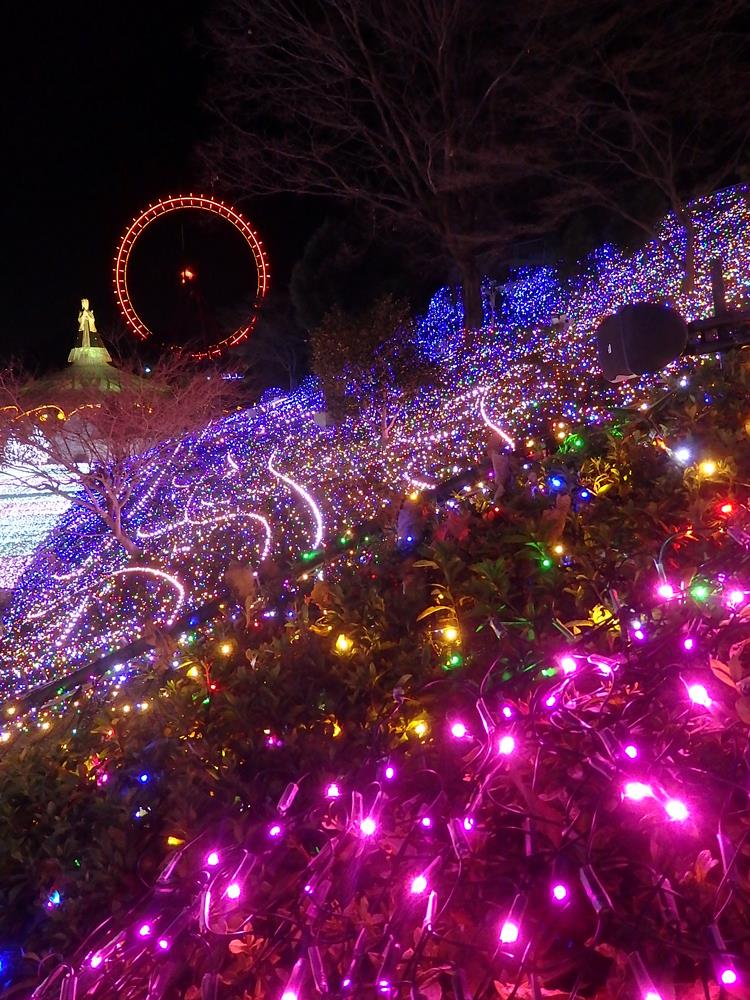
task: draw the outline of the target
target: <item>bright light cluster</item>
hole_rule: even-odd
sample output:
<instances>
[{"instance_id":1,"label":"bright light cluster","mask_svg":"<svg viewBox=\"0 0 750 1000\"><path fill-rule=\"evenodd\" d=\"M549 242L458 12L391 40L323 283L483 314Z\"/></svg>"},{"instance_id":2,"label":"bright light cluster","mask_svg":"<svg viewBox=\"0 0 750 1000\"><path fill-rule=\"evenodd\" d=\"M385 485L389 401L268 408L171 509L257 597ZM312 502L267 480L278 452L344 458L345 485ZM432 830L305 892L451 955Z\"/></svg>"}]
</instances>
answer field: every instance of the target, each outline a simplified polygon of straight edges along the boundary
<instances>
[{"instance_id":1,"label":"bright light cluster","mask_svg":"<svg viewBox=\"0 0 750 1000\"><path fill-rule=\"evenodd\" d=\"M282 566L335 535L370 518L394 516L405 492L437 483L484 458L489 424L515 442L544 436L553 421L598 423L617 405L634 402L654 379L613 386L591 378L596 369L593 334L602 316L631 301L668 297L689 318L710 313L709 260L723 258L729 303L742 304L750 287L750 216L741 188L693 203L698 235L696 258L701 263L694 293L687 299L681 291L681 273L670 250L681 245L681 234L674 220L666 219L657 239L630 257L605 246L585 261L576 280L563 280L552 269L524 270L506 288L494 290L485 282L485 329L470 345L462 334L460 300L447 288L437 292L416 333L421 351L436 362L434 380L405 405L388 441L380 443L380 416L373 407L336 427L321 427L314 417L324 406L318 389L311 379L292 395L273 395L257 407L213 423L201 433L155 450L152 465L134 485L133 500L125 513L125 526L143 549L139 564L151 572L131 572L126 554L93 516L72 508L61 519L53 537L25 571L5 617L0 666L0 701L6 701L39 684L57 679L141 636L145 623L166 626L180 608L191 610L221 593L223 573L234 560L258 568L267 554ZM119 687L127 676L127 668L109 681Z\"/></svg>"}]
</instances>

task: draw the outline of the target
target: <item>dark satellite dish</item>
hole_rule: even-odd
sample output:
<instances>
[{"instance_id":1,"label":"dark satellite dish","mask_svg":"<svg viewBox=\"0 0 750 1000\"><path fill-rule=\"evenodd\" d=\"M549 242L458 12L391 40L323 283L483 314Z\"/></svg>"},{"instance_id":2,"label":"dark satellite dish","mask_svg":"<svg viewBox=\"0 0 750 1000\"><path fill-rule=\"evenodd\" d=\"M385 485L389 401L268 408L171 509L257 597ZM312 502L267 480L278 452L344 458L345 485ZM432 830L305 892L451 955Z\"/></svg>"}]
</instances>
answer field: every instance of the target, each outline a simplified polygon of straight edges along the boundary
<instances>
[{"instance_id":1,"label":"dark satellite dish","mask_svg":"<svg viewBox=\"0 0 750 1000\"><path fill-rule=\"evenodd\" d=\"M596 332L597 351L603 374L609 381L617 382L660 371L682 355L705 355L750 345L750 312L733 311L727 307L721 260L713 260L709 266L714 309L713 316L687 323L677 311L663 304L646 302L627 305L602 321Z\"/></svg>"},{"instance_id":2,"label":"dark satellite dish","mask_svg":"<svg viewBox=\"0 0 750 1000\"><path fill-rule=\"evenodd\" d=\"M661 304L644 302L624 306L617 313L604 319L597 330L596 336L599 361L604 375L609 381L616 382L648 373L657 373L685 350L688 340L688 326L677 311Z\"/></svg>"}]
</instances>

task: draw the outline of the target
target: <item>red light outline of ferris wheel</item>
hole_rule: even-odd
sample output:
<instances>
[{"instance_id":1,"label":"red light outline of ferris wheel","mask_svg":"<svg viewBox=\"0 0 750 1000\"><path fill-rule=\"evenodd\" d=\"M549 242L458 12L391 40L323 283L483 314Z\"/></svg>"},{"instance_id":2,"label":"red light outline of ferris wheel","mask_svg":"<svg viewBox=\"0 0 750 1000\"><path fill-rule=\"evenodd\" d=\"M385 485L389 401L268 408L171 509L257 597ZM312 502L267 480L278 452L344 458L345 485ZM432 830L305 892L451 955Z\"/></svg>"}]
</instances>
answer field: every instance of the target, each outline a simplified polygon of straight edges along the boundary
<instances>
[{"instance_id":1,"label":"red light outline of ferris wheel","mask_svg":"<svg viewBox=\"0 0 750 1000\"><path fill-rule=\"evenodd\" d=\"M141 214L134 218L120 241L114 260L114 287L117 303L126 322L136 336L145 341L153 334L135 310L128 289L128 266L132 252L138 239L149 225L157 219L171 212L193 208L209 212L230 222L246 241L254 257L257 274L256 294L251 316L248 323L205 351L191 353L191 357L198 360L219 356L224 349L240 343L247 338L256 321L258 308L269 287L270 273L266 252L257 234L241 214L224 202L209 197L191 194L181 196L171 196L149 205Z\"/></svg>"}]
</instances>

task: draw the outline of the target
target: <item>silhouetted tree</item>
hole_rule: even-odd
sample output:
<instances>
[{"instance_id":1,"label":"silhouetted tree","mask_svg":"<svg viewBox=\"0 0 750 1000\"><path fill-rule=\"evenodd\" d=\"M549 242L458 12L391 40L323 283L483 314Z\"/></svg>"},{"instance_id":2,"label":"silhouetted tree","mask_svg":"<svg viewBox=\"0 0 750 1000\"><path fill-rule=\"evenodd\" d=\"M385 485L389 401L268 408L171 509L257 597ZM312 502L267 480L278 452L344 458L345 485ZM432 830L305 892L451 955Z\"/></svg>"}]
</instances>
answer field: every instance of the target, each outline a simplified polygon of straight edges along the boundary
<instances>
[{"instance_id":1,"label":"silhouetted tree","mask_svg":"<svg viewBox=\"0 0 750 1000\"><path fill-rule=\"evenodd\" d=\"M312 332L310 344L312 369L321 381L328 409L336 419L356 412L363 406L375 406L379 415L381 440L386 441L400 413L400 404L409 392L415 390L427 377L430 368L419 358L412 339L408 304L387 295L378 299L367 308L354 314L346 314L337 306L325 315L319 327Z\"/></svg>"},{"instance_id":2,"label":"silhouetted tree","mask_svg":"<svg viewBox=\"0 0 750 1000\"><path fill-rule=\"evenodd\" d=\"M613 0L556 0L545 15L533 44L532 59L550 68L548 87L536 92L539 122L561 151L555 162L567 165L558 175L561 190L577 189L585 200L623 218L650 236L654 222L670 209L685 230L685 251L680 261L688 288L694 279L696 229L686 202L738 178L748 157L750 81L746 0L686 0L677 7L672 0L643 0L630 6Z\"/></svg>"},{"instance_id":3,"label":"silhouetted tree","mask_svg":"<svg viewBox=\"0 0 750 1000\"><path fill-rule=\"evenodd\" d=\"M214 176L242 193L292 192L338 198L363 207L389 225L426 237L457 265L463 284L466 326L478 327L482 320L478 255L490 249L508 248L518 235L544 231L551 226L544 199L550 144L546 144L524 96L530 84L525 72L526 56L536 31L543 1L511 5L488 0L318 0L223 0L212 26L213 53L218 67L211 103L218 120L217 136L202 152Z\"/></svg>"}]
</instances>

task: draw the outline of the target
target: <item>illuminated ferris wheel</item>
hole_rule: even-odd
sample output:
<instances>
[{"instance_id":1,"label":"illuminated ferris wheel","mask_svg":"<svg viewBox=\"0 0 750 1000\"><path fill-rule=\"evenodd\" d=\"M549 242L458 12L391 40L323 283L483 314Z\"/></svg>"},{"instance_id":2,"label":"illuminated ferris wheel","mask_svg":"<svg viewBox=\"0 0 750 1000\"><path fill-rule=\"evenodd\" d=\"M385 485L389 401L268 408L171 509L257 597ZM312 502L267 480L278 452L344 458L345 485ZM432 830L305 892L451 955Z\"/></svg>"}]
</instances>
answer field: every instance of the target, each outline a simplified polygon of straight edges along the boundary
<instances>
[{"instance_id":1,"label":"illuminated ferris wheel","mask_svg":"<svg viewBox=\"0 0 750 1000\"><path fill-rule=\"evenodd\" d=\"M223 201L200 195L190 194L165 198L150 205L133 220L120 240L114 260L113 277L116 300L126 324L139 339L146 341L152 336L152 331L140 316L132 300L129 285L129 269L134 250L145 230L157 220L172 213L197 210L222 219L229 223L242 238L249 249L254 263L251 269L252 280L255 287L254 298L246 318L228 334L222 335L203 349L192 351L191 356L197 360L218 356L226 349L240 343L248 337L255 323L260 305L269 288L270 275L267 254L255 230L241 214ZM179 273L182 285L195 279L192 269L185 268Z\"/></svg>"}]
</instances>

